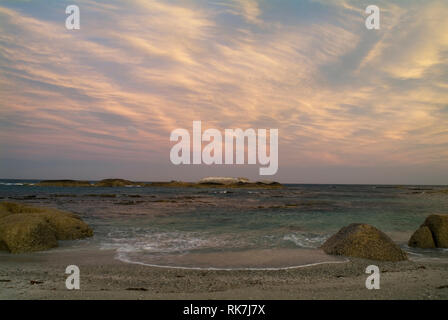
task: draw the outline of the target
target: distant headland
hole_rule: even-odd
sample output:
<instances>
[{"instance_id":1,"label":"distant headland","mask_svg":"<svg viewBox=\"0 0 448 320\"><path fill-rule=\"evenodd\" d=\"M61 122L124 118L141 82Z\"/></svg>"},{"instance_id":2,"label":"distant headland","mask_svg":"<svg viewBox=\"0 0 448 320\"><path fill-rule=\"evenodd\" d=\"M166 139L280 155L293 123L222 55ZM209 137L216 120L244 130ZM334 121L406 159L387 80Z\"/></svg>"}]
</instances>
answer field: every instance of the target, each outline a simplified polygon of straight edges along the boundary
<instances>
[{"instance_id":1,"label":"distant headland","mask_svg":"<svg viewBox=\"0 0 448 320\"><path fill-rule=\"evenodd\" d=\"M257 181L250 181L249 179L240 177L236 178L232 177L207 177L195 182L189 182L172 180L168 182L138 182L122 179L115 178L111 179L104 179L96 182L92 182L84 180L71 180L67 179L59 180L43 180L35 184L35 186L48 187L185 187L208 188L212 187L239 188L280 188L284 186L278 182L265 180Z\"/></svg>"}]
</instances>

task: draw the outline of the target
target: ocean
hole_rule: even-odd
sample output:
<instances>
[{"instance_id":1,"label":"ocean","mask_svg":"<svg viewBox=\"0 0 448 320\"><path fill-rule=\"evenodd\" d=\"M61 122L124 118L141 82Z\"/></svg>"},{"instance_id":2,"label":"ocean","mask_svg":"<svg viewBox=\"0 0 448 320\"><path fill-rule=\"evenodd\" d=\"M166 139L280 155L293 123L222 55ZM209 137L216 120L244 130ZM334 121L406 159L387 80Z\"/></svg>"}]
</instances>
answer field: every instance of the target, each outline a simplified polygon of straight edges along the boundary
<instances>
[{"instance_id":1,"label":"ocean","mask_svg":"<svg viewBox=\"0 0 448 320\"><path fill-rule=\"evenodd\" d=\"M78 250L82 249L115 250L117 259L124 262L155 266L183 268L224 269L267 269L288 268L320 263L336 263L346 261L341 257L330 257L317 250L324 241L342 227L351 223L368 223L385 232L405 250L411 260L435 260L448 262L448 249L421 249L409 248L406 244L408 239L430 213L448 213L448 186L337 185L317 185L291 184L279 189L189 188L153 187L43 187L33 186L34 180L0 180L0 201L17 201L23 203L59 208L77 213L94 229L94 237L82 240L60 242L60 247L52 250Z\"/></svg>"}]
</instances>

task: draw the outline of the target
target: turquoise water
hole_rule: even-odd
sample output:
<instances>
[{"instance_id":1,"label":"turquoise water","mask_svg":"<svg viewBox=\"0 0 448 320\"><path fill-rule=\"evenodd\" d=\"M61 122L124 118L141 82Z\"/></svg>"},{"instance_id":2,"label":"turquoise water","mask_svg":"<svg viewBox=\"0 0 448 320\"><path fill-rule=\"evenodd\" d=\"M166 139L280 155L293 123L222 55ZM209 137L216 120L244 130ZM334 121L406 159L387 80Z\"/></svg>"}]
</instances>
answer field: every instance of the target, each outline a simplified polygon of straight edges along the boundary
<instances>
[{"instance_id":1,"label":"turquoise water","mask_svg":"<svg viewBox=\"0 0 448 320\"><path fill-rule=\"evenodd\" d=\"M448 194L440 191L448 188L441 186L386 186L364 185L288 185L282 189L238 189L152 188L88 188L84 187L70 188L25 186L23 181L2 180L0 184L0 199L54 207L75 212L94 228L95 236L91 239L61 244L67 250L86 246L115 250L118 258L124 261L154 265L217 267L223 264L233 267L278 267L295 265L286 261L294 248L311 255L329 236L345 225L356 222L369 223L387 233L415 259L423 258L448 260L448 252L444 250L420 250L407 248L406 241L430 213L448 213ZM275 257L270 260L265 255Z\"/></svg>"}]
</instances>

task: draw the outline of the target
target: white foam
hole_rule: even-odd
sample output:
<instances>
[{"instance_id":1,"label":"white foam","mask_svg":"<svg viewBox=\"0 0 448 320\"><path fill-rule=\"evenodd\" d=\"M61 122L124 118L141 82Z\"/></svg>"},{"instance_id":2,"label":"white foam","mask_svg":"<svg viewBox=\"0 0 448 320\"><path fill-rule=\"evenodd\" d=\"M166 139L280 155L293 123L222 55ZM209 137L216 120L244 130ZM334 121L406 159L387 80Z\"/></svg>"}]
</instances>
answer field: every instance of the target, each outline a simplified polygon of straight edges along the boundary
<instances>
[{"instance_id":1,"label":"white foam","mask_svg":"<svg viewBox=\"0 0 448 320\"><path fill-rule=\"evenodd\" d=\"M146 263L138 261L134 261L121 252L118 252L115 259L125 263L133 264L142 265L150 267L165 268L171 269L194 270L220 271L267 271L286 270L302 268L309 267L326 264L336 264L345 263L349 262L348 258L342 261L327 261L308 264L294 266L280 267L262 267L258 268L254 267L238 268L239 267L231 268L227 268L205 267L192 267L174 266L162 265Z\"/></svg>"},{"instance_id":2,"label":"white foam","mask_svg":"<svg viewBox=\"0 0 448 320\"><path fill-rule=\"evenodd\" d=\"M299 247L306 248L316 248L320 246L326 239L327 237L319 235L309 235L309 236L302 234L296 233L292 233L284 236L283 239L285 241L290 241L292 242Z\"/></svg>"}]
</instances>

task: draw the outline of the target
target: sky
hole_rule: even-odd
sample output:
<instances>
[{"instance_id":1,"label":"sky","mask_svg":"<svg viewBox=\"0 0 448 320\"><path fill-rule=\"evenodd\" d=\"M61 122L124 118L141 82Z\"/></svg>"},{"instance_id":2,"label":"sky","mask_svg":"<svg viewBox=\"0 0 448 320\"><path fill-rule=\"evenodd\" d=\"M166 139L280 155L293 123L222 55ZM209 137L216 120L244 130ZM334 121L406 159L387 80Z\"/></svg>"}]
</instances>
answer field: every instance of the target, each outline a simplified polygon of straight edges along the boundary
<instances>
[{"instance_id":1,"label":"sky","mask_svg":"<svg viewBox=\"0 0 448 320\"><path fill-rule=\"evenodd\" d=\"M35 179L99 179L117 177L141 181L197 180L206 176L242 176L254 179L268 179L288 183L435 184L448 184L448 0L366 0L146 0L104 1L82 0L0 0L0 178ZM259 165L172 165L169 157L171 148L170 133L178 127L192 131L193 120L201 120L203 128L279 129L278 172L273 176L259 176ZM380 31L365 28L366 7L373 4L381 9ZM80 30L67 30L65 7L75 4L80 8Z\"/></svg>"}]
</instances>

